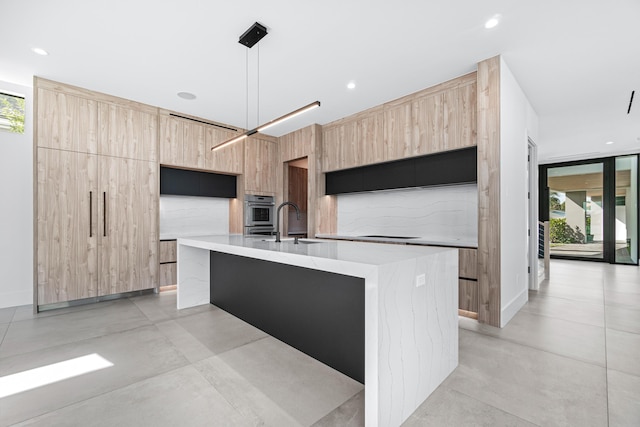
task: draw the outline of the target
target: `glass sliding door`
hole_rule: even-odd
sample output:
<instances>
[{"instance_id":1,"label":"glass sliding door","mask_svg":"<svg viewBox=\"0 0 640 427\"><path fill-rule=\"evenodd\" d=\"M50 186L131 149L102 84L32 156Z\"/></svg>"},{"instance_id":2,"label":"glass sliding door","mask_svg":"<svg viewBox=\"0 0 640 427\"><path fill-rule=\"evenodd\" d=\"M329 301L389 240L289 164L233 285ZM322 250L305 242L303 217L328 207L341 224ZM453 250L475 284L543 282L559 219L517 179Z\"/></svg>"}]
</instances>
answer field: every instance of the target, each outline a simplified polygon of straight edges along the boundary
<instances>
[{"instance_id":1,"label":"glass sliding door","mask_svg":"<svg viewBox=\"0 0 640 427\"><path fill-rule=\"evenodd\" d=\"M553 167L547 168L547 186L549 190L549 211L548 216L550 223L550 254L563 257L597 259L603 260L604 256L604 222L603 199L604 166L602 162L595 163Z\"/></svg>"},{"instance_id":2,"label":"glass sliding door","mask_svg":"<svg viewBox=\"0 0 640 427\"><path fill-rule=\"evenodd\" d=\"M615 161L615 263L638 264L638 155L617 157Z\"/></svg>"},{"instance_id":3,"label":"glass sliding door","mask_svg":"<svg viewBox=\"0 0 640 427\"><path fill-rule=\"evenodd\" d=\"M639 218L638 204L640 183L639 178L639 155L630 155L547 165L541 165L539 174L540 198L539 220L550 222L550 253L552 257L574 259L597 260L613 263L638 265L640 236L638 224Z\"/></svg>"}]
</instances>

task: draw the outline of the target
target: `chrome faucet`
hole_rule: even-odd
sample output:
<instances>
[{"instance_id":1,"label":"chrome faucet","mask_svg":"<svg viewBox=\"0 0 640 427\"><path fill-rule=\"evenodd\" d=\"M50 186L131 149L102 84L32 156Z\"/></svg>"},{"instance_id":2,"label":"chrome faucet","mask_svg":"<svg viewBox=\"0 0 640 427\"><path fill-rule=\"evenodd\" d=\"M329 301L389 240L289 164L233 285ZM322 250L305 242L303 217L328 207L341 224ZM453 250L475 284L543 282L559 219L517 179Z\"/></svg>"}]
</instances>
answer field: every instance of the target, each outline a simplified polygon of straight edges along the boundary
<instances>
[{"instance_id":1,"label":"chrome faucet","mask_svg":"<svg viewBox=\"0 0 640 427\"><path fill-rule=\"evenodd\" d=\"M297 215L297 220L300 220L300 211L298 207L295 203L287 201L288 202L284 202L278 206L276 214L276 218L275 231L276 237L275 242L281 242L280 235L279 226L280 220L280 212L282 208L286 205L289 205L295 208Z\"/></svg>"}]
</instances>

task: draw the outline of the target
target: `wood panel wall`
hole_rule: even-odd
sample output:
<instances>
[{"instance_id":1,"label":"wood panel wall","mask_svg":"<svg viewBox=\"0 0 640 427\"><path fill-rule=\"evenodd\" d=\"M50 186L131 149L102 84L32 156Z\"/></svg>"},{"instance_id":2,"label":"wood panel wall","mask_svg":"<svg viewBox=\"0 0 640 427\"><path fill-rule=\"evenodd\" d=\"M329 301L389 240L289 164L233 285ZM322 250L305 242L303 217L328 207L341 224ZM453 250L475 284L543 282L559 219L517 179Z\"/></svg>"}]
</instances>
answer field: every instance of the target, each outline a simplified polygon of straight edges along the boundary
<instances>
[{"instance_id":1,"label":"wood panel wall","mask_svg":"<svg viewBox=\"0 0 640 427\"><path fill-rule=\"evenodd\" d=\"M501 301L500 297L501 277L500 216L500 56L484 60L478 64L477 79L477 134L478 158L478 321L500 328Z\"/></svg>"},{"instance_id":2,"label":"wood panel wall","mask_svg":"<svg viewBox=\"0 0 640 427\"><path fill-rule=\"evenodd\" d=\"M308 214L307 225L307 233L309 237L313 237L317 234L324 233L335 233L336 214L335 203L335 196L324 196L324 174L322 168L322 162L323 128L317 123L278 138L280 153L278 184L279 192L277 201L282 201L286 182L285 175L285 163L305 157L308 157L308 177L309 183L307 197Z\"/></svg>"},{"instance_id":3,"label":"wood panel wall","mask_svg":"<svg viewBox=\"0 0 640 427\"><path fill-rule=\"evenodd\" d=\"M278 190L277 185L277 180L278 150L277 139L266 135L259 134L259 136L253 136L248 138L244 141L245 145L245 156L244 173L245 191L247 194L270 195L275 196Z\"/></svg>"}]
</instances>

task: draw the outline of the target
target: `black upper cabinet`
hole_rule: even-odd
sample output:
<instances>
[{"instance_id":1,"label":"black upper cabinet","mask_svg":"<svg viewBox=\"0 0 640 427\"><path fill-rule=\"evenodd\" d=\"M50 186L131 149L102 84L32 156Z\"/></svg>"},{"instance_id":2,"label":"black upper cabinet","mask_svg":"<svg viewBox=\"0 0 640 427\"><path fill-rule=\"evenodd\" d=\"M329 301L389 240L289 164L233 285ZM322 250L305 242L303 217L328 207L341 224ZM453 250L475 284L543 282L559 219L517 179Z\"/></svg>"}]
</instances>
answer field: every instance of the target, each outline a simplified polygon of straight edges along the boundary
<instances>
[{"instance_id":1,"label":"black upper cabinet","mask_svg":"<svg viewBox=\"0 0 640 427\"><path fill-rule=\"evenodd\" d=\"M326 179L326 194L335 194L365 191L363 180L363 174L360 168L355 168L353 169L349 169L328 173L325 175Z\"/></svg>"},{"instance_id":2,"label":"black upper cabinet","mask_svg":"<svg viewBox=\"0 0 640 427\"><path fill-rule=\"evenodd\" d=\"M171 168L161 167L160 174L160 194L208 197L236 198L236 176Z\"/></svg>"},{"instance_id":3,"label":"black upper cabinet","mask_svg":"<svg viewBox=\"0 0 640 427\"><path fill-rule=\"evenodd\" d=\"M392 189L469 183L477 181L477 147L472 147L463 149L390 162L371 165L350 169L326 173L326 194L337 194Z\"/></svg>"},{"instance_id":4,"label":"black upper cabinet","mask_svg":"<svg viewBox=\"0 0 640 427\"><path fill-rule=\"evenodd\" d=\"M363 184L367 191L390 189L406 188L415 186L416 178L416 169L414 161L401 160L392 162L373 165L362 168L363 180Z\"/></svg>"},{"instance_id":5,"label":"black upper cabinet","mask_svg":"<svg viewBox=\"0 0 640 427\"><path fill-rule=\"evenodd\" d=\"M473 146L472 148L446 152L415 158L416 181L415 186L419 187L428 186L468 183L477 181L477 149Z\"/></svg>"}]
</instances>

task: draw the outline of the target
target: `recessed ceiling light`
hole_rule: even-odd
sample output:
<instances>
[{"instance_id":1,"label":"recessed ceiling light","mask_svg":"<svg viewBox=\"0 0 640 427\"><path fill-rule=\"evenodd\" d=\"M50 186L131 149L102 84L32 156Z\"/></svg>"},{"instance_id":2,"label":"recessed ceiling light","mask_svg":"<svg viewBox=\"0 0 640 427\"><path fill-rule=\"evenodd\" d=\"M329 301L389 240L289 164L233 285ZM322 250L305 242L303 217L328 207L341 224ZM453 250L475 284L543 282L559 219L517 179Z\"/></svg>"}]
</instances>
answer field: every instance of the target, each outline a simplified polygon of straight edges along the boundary
<instances>
[{"instance_id":1,"label":"recessed ceiling light","mask_svg":"<svg viewBox=\"0 0 640 427\"><path fill-rule=\"evenodd\" d=\"M48 52L45 50L41 48L37 47L33 47L31 50L35 53L39 55L46 56L48 55Z\"/></svg>"},{"instance_id":2,"label":"recessed ceiling light","mask_svg":"<svg viewBox=\"0 0 640 427\"><path fill-rule=\"evenodd\" d=\"M614 144L614 141L608 141L607 140L606 145L610 145Z\"/></svg>"},{"instance_id":3,"label":"recessed ceiling light","mask_svg":"<svg viewBox=\"0 0 640 427\"><path fill-rule=\"evenodd\" d=\"M499 24L501 17L501 15L497 14L495 15L485 22L485 25L484 25L486 29L490 29L495 27Z\"/></svg>"},{"instance_id":4,"label":"recessed ceiling light","mask_svg":"<svg viewBox=\"0 0 640 427\"><path fill-rule=\"evenodd\" d=\"M355 82L352 81L348 83L347 86L348 89L355 89L356 85Z\"/></svg>"},{"instance_id":5,"label":"recessed ceiling light","mask_svg":"<svg viewBox=\"0 0 640 427\"><path fill-rule=\"evenodd\" d=\"M193 94L188 92L180 92L176 95L179 97L186 100L192 100L196 99L196 95Z\"/></svg>"}]
</instances>

